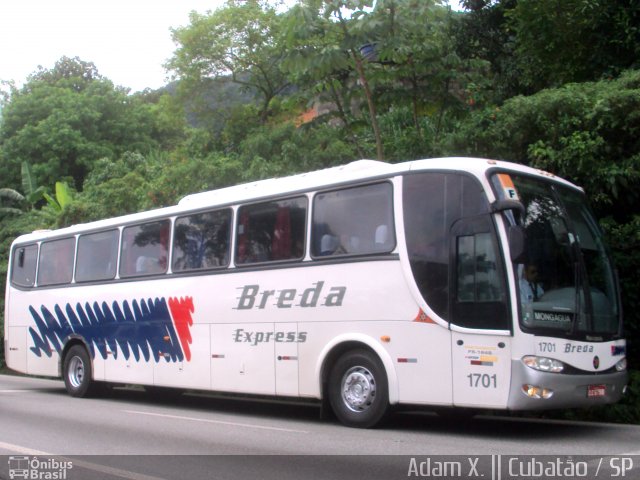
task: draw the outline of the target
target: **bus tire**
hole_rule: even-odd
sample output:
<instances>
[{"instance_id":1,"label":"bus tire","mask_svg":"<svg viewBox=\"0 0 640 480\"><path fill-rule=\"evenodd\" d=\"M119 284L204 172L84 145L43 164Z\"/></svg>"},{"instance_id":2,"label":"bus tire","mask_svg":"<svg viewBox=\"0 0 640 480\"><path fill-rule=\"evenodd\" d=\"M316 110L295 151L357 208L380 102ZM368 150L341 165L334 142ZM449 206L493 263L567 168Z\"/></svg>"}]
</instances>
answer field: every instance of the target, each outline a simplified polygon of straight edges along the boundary
<instances>
[{"instance_id":1,"label":"bus tire","mask_svg":"<svg viewBox=\"0 0 640 480\"><path fill-rule=\"evenodd\" d=\"M364 428L370 428L380 423L389 410L388 382L384 368L378 357L368 350L352 350L340 356L331 369L328 384L328 396L333 411L340 422L349 427Z\"/></svg>"},{"instance_id":2,"label":"bus tire","mask_svg":"<svg viewBox=\"0 0 640 480\"><path fill-rule=\"evenodd\" d=\"M74 397L87 397L92 393L94 385L92 378L92 364L87 350L82 345L74 345L69 350L64 358L63 371L63 376L66 389L69 394Z\"/></svg>"}]
</instances>

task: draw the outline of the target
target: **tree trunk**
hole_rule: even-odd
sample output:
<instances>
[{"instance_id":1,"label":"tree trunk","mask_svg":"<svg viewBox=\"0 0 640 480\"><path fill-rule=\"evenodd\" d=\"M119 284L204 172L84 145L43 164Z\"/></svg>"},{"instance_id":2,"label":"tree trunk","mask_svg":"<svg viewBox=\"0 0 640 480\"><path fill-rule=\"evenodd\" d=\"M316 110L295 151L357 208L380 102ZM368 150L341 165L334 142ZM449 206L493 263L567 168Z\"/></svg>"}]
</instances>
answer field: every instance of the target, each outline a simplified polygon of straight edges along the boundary
<instances>
[{"instance_id":1,"label":"tree trunk","mask_svg":"<svg viewBox=\"0 0 640 480\"><path fill-rule=\"evenodd\" d=\"M377 120L377 115L375 106L363 66L362 61L355 50L351 48L351 56L354 61L359 78L364 90L367 101L371 123L376 143L377 157L378 160L384 160L384 155L381 134Z\"/></svg>"}]
</instances>

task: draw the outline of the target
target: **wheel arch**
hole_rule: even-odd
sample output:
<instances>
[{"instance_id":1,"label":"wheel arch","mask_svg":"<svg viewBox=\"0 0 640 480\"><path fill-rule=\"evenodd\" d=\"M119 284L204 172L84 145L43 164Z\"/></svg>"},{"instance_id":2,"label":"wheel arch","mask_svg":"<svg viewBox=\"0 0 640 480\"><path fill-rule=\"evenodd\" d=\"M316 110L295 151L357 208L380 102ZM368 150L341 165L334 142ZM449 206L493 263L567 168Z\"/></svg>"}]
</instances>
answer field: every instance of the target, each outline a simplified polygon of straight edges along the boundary
<instances>
[{"instance_id":1,"label":"wheel arch","mask_svg":"<svg viewBox=\"0 0 640 480\"><path fill-rule=\"evenodd\" d=\"M341 355L349 351L360 349L368 350L379 358L382 364L387 378L389 399L389 404L397 404L399 400L397 378L396 371L391 357L387 350L383 348L381 344L371 337L366 335L359 334L355 335L342 335L335 338L323 348L318 360L316 367L316 377L319 382L319 389L321 398L326 400L329 373L332 367Z\"/></svg>"},{"instance_id":2,"label":"wheel arch","mask_svg":"<svg viewBox=\"0 0 640 480\"><path fill-rule=\"evenodd\" d=\"M95 371L93 363L93 358L91 354L91 350L85 339L79 335L70 335L65 341L59 357L58 364L58 376L63 377L63 370L64 360L68 352L73 346L77 345L81 345L87 351L89 359L91 363L91 367L92 377L96 377L95 376ZM95 381L95 378L91 379Z\"/></svg>"}]
</instances>

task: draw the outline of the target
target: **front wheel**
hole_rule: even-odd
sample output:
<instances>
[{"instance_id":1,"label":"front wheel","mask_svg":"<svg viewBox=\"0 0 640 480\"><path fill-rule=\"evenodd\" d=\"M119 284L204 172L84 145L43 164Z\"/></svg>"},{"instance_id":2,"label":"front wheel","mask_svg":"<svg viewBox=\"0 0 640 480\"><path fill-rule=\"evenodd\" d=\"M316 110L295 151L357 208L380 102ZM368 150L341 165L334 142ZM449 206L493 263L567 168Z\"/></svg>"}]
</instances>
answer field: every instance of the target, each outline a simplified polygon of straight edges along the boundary
<instances>
[{"instance_id":1,"label":"front wheel","mask_svg":"<svg viewBox=\"0 0 640 480\"><path fill-rule=\"evenodd\" d=\"M63 370L63 375L66 389L69 394L74 397L85 397L90 395L93 386L92 375L92 368L89 355L84 347L79 345L75 345L70 348L64 359Z\"/></svg>"},{"instance_id":2,"label":"front wheel","mask_svg":"<svg viewBox=\"0 0 640 480\"><path fill-rule=\"evenodd\" d=\"M386 416L389 406L388 381L382 364L377 356L366 350L355 350L343 354L334 365L330 372L328 388L329 401L336 416L344 424L351 427L364 428L370 428L379 423Z\"/></svg>"}]
</instances>

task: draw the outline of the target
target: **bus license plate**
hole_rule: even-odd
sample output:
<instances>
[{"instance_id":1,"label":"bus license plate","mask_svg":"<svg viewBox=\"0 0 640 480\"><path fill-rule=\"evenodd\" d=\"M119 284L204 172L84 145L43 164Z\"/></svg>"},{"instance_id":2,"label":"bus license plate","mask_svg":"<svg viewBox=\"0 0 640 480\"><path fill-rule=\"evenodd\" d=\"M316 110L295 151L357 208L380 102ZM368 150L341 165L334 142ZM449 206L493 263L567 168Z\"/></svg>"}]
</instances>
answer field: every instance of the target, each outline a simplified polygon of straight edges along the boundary
<instances>
[{"instance_id":1,"label":"bus license plate","mask_svg":"<svg viewBox=\"0 0 640 480\"><path fill-rule=\"evenodd\" d=\"M587 394L588 398L601 397L605 396L606 389L606 385L589 385L588 388Z\"/></svg>"}]
</instances>

